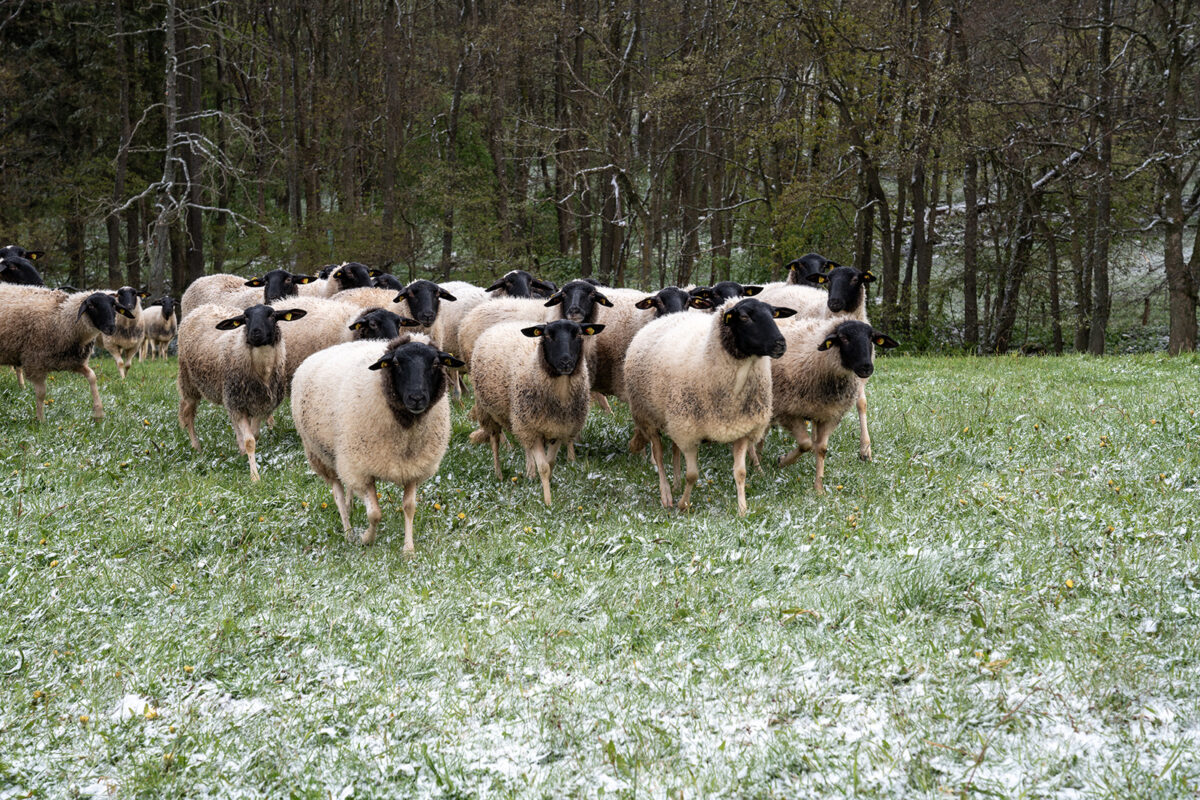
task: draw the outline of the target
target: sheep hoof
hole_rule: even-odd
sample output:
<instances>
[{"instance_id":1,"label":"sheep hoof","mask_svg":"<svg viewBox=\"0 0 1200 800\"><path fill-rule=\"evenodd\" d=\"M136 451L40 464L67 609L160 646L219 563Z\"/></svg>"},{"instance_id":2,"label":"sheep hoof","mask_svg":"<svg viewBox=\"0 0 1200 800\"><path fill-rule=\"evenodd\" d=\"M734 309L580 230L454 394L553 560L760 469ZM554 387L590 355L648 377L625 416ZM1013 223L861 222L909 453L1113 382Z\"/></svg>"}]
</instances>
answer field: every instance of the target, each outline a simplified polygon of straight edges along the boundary
<instances>
[{"instance_id":1,"label":"sheep hoof","mask_svg":"<svg viewBox=\"0 0 1200 800\"><path fill-rule=\"evenodd\" d=\"M872 452L870 448L865 449L860 451L859 456L860 460L867 462L872 462Z\"/></svg>"},{"instance_id":2,"label":"sheep hoof","mask_svg":"<svg viewBox=\"0 0 1200 800\"><path fill-rule=\"evenodd\" d=\"M404 547L402 550L402 557L408 560L414 560L416 556L415 551L415 547Z\"/></svg>"}]
</instances>

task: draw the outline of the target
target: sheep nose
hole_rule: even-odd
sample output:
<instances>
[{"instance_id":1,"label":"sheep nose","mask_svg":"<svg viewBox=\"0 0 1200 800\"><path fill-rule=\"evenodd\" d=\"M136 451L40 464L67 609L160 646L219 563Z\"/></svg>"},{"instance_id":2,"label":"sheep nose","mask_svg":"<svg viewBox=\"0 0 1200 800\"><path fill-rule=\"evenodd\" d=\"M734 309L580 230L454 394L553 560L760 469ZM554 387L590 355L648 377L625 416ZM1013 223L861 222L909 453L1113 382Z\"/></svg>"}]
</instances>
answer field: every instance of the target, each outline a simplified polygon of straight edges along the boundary
<instances>
[{"instance_id":1,"label":"sheep nose","mask_svg":"<svg viewBox=\"0 0 1200 800\"><path fill-rule=\"evenodd\" d=\"M828 301L828 306L831 311L839 312L845 309L845 303L840 299L831 297Z\"/></svg>"},{"instance_id":2,"label":"sheep nose","mask_svg":"<svg viewBox=\"0 0 1200 800\"><path fill-rule=\"evenodd\" d=\"M770 357L775 358L781 357L786 351L787 347L786 340L781 337L773 342L770 349Z\"/></svg>"},{"instance_id":3,"label":"sheep nose","mask_svg":"<svg viewBox=\"0 0 1200 800\"><path fill-rule=\"evenodd\" d=\"M861 378L867 379L873 374L874 368L872 364L868 364L857 367L854 371Z\"/></svg>"},{"instance_id":4,"label":"sheep nose","mask_svg":"<svg viewBox=\"0 0 1200 800\"><path fill-rule=\"evenodd\" d=\"M424 313L418 316L418 321L424 326L429 326L433 324L436 318L434 314L430 313Z\"/></svg>"}]
</instances>

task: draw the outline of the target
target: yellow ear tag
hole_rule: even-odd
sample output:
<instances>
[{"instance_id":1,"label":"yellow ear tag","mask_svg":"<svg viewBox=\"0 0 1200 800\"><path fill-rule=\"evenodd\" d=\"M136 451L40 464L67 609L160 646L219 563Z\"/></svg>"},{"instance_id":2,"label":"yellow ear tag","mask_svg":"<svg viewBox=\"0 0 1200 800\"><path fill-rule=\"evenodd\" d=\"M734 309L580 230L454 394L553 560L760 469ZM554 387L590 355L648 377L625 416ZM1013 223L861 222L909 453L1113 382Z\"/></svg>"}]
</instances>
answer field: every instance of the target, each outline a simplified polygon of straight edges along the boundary
<instances>
[{"instance_id":1,"label":"yellow ear tag","mask_svg":"<svg viewBox=\"0 0 1200 800\"><path fill-rule=\"evenodd\" d=\"M825 340L823 344L823 349L828 349L834 346L834 340L831 338Z\"/></svg>"},{"instance_id":2,"label":"yellow ear tag","mask_svg":"<svg viewBox=\"0 0 1200 800\"><path fill-rule=\"evenodd\" d=\"M883 337L877 337L873 340L876 345L883 346L885 341Z\"/></svg>"},{"instance_id":3,"label":"yellow ear tag","mask_svg":"<svg viewBox=\"0 0 1200 800\"><path fill-rule=\"evenodd\" d=\"M723 323L728 324L732 321L732 312L726 312L723 316Z\"/></svg>"},{"instance_id":4,"label":"yellow ear tag","mask_svg":"<svg viewBox=\"0 0 1200 800\"><path fill-rule=\"evenodd\" d=\"M590 327L588 327L584 329L584 333L589 336L594 334L594 328L593 328L589 326Z\"/></svg>"}]
</instances>

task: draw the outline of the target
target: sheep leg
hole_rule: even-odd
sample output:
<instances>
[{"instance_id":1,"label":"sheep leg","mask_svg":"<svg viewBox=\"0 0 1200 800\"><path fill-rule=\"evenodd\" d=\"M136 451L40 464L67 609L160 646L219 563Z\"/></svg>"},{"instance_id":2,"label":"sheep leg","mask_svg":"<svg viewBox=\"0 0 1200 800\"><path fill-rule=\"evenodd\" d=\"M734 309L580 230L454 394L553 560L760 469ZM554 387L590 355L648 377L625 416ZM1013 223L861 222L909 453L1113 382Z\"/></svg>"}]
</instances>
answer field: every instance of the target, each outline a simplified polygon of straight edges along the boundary
<instances>
[{"instance_id":1,"label":"sheep leg","mask_svg":"<svg viewBox=\"0 0 1200 800\"><path fill-rule=\"evenodd\" d=\"M404 485L403 504L405 540L403 550L403 554L408 557L415 555L415 550L413 536L413 530L416 507L416 498L417 482L413 481Z\"/></svg>"},{"instance_id":2,"label":"sheep leg","mask_svg":"<svg viewBox=\"0 0 1200 800\"><path fill-rule=\"evenodd\" d=\"M180 408L178 413L179 423L181 427L187 432L192 448L198 451L201 449L199 442L194 429L194 421L199 398L185 396L181 394Z\"/></svg>"},{"instance_id":3,"label":"sheep leg","mask_svg":"<svg viewBox=\"0 0 1200 800\"><path fill-rule=\"evenodd\" d=\"M637 454L642 451L645 447L647 443L640 430L635 430L634 434L629 442L628 447L629 452Z\"/></svg>"},{"instance_id":4,"label":"sheep leg","mask_svg":"<svg viewBox=\"0 0 1200 800\"><path fill-rule=\"evenodd\" d=\"M548 507L552 505L550 487L550 478L552 470L552 464L547 455L544 445L544 441L540 436L534 440L532 451L537 470L541 480L544 502Z\"/></svg>"},{"instance_id":5,"label":"sheep leg","mask_svg":"<svg viewBox=\"0 0 1200 800\"><path fill-rule=\"evenodd\" d=\"M671 509L674 505L669 482L667 478L663 461L663 453L661 437L653 434L647 437L651 446L651 454L652 460L658 473L660 488L660 499L663 507Z\"/></svg>"},{"instance_id":6,"label":"sheep leg","mask_svg":"<svg viewBox=\"0 0 1200 800\"><path fill-rule=\"evenodd\" d=\"M368 483L366 490L363 494L367 511L368 527L361 539L361 545L368 546L375 542L382 513L374 481Z\"/></svg>"},{"instance_id":7,"label":"sheep leg","mask_svg":"<svg viewBox=\"0 0 1200 800\"><path fill-rule=\"evenodd\" d=\"M812 450L813 442L808 432L805 420L799 420L786 427L797 442L797 446L786 454L781 456L778 463L780 467L786 467L793 463L803 453Z\"/></svg>"},{"instance_id":8,"label":"sheep leg","mask_svg":"<svg viewBox=\"0 0 1200 800\"><path fill-rule=\"evenodd\" d=\"M18 366L13 366L14 373L15 373L18 380L19 387L24 388L25 384L25 380L24 373L22 368Z\"/></svg>"},{"instance_id":9,"label":"sheep leg","mask_svg":"<svg viewBox=\"0 0 1200 800\"><path fill-rule=\"evenodd\" d=\"M672 445L673 451L673 488L675 492L679 492L682 472L681 467L681 452L679 446L673 443Z\"/></svg>"},{"instance_id":10,"label":"sheep leg","mask_svg":"<svg viewBox=\"0 0 1200 800\"><path fill-rule=\"evenodd\" d=\"M866 380L859 380L858 385L858 390L856 402L858 414L860 433L860 449L859 456L861 460L872 461L872 453L871 442L868 430L867 417Z\"/></svg>"},{"instance_id":11,"label":"sheep leg","mask_svg":"<svg viewBox=\"0 0 1200 800\"><path fill-rule=\"evenodd\" d=\"M761 450L765 442L765 433L762 438L758 439L756 444L748 447L748 455L751 463L760 474L762 472L761 457L760 459Z\"/></svg>"},{"instance_id":12,"label":"sheep leg","mask_svg":"<svg viewBox=\"0 0 1200 800\"><path fill-rule=\"evenodd\" d=\"M255 457L256 443L253 420L251 418L238 415L233 421L235 432L238 439L239 451L245 454L249 463L252 482L257 482L260 478Z\"/></svg>"},{"instance_id":13,"label":"sheep leg","mask_svg":"<svg viewBox=\"0 0 1200 800\"><path fill-rule=\"evenodd\" d=\"M497 478L503 481L503 473L501 469L499 453L499 432L490 432L488 437L490 442L493 456L494 470Z\"/></svg>"},{"instance_id":14,"label":"sheep leg","mask_svg":"<svg viewBox=\"0 0 1200 800\"><path fill-rule=\"evenodd\" d=\"M824 494L823 479L825 461L828 449L828 439L837 425L837 421L824 421L820 422L814 421L813 428L814 449L816 456L816 468L814 486L815 494Z\"/></svg>"},{"instance_id":15,"label":"sheep leg","mask_svg":"<svg viewBox=\"0 0 1200 800\"><path fill-rule=\"evenodd\" d=\"M536 460L531 447L523 446L525 458L525 478L532 480L537 474ZM535 444L534 447L540 447L540 444ZM540 442L540 437L535 441Z\"/></svg>"},{"instance_id":16,"label":"sheep leg","mask_svg":"<svg viewBox=\"0 0 1200 800\"><path fill-rule=\"evenodd\" d=\"M572 463L576 461L576 454L574 445L574 441L569 441L567 445L567 455L568 461L572 462Z\"/></svg>"},{"instance_id":17,"label":"sheep leg","mask_svg":"<svg viewBox=\"0 0 1200 800\"><path fill-rule=\"evenodd\" d=\"M352 534L350 515L352 510L353 494L349 494L338 479L335 477L328 480L339 514L342 523L344 536L349 541Z\"/></svg>"},{"instance_id":18,"label":"sheep leg","mask_svg":"<svg viewBox=\"0 0 1200 800\"><path fill-rule=\"evenodd\" d=\"M745 494L745 487L747 474L746 463L747 450L754 451L747 436L733 442L731 446L733 458L733 471L737 493L738 509L739 516L745 516L748 509Z\"/></svg>"},{"instance_id":19,"label":"sheep leg","mask_svg":"<svg viewBox=\"0 0 1200 800\"><path fill-rule=\"evenodd\" d=\"M615 413L610 405L606 395L599 392L593 391L591 393L591 400L592 404L611 415L615 415Z\"/></svg>"},{"instance_id":20,"label":"sheep leg","mask_svg":"<svg viewBox=\"0 0 1200 800\"><path fill-rule=\"evenodd\" d=\"M33 385L35 395L36 409L36 419L39 423L44 421L44 410L45 400L47 393L45 375L36 377L31 375L30 380Z\"/></svg>"},{"instance_id":21,"label":"sheep leg","mask_svg":"<svg viewBox=\"0 0 1200 800\"><path fill-rule=\"evenodd\" d=\"M679 511L684 511L690 508L690 499L691 493L698 479L698 444L694 444L689 448L685 449L683 454L686 460L686 485L682 496L679 501L678 505Z\"/></svg>"},{"instance_id":22,"label":"sheep leg","mask_svg":"<svg viewBox=\"0 0 1200 800\"><path fill-rule=\"evenodd\" d=\"M85 363L75 370L75 371L82 375L88 380L91 395L93 411L93 419L98 421L104 418L104 413L98 388L97 378L93 370Z\"/></svg>"}]
</instances>

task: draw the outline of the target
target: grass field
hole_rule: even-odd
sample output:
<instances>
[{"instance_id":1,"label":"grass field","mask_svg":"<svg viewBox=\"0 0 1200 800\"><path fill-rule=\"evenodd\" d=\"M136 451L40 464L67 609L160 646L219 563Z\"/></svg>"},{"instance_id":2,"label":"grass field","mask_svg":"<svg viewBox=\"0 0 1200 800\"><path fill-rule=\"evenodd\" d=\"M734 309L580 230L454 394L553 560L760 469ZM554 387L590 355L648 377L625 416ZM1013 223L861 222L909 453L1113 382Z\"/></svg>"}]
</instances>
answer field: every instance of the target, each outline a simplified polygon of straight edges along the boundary
<instances>
[{"instance_id":1,"label":"grass field","mask_svg":"<svg viewBox=\"0 0 1200 800\"><path fill-rule=\"evenodd\" d=\"M453 440L439 476L421 489L414 560L405 560L398 490L386 486L382 536L369 550L345 543L328 488L307 469L286 405L259 445L262 482L252 486L223 411L202 405L197 455L176 425L175 362L136 365L123 383L110 359L96 359L108 419L93 424L82 378L57 375L45 425L33 425L33 396L5 369L0 385L0 797L542 797L1196 797L1200 775L1200 360L1133 357L1047 359L885 358L870 384L876 461L858 462L856 424L848 417L833 437L824 497L813 496L811 456L783 471L769 464L748 479L749 516L737 518L728 448L704 448L694 511L683 515L661 509L651 465L627 453L628 412L590 418L577 463L559 465L552 511L542 506L537 482L494 480L487 448L467 445L468 419L456 410ZM785 451L783 435L772 433L765 462ZM508 451L508 475L518 474L519 452Z\"/></svg>"}]
</instances>

